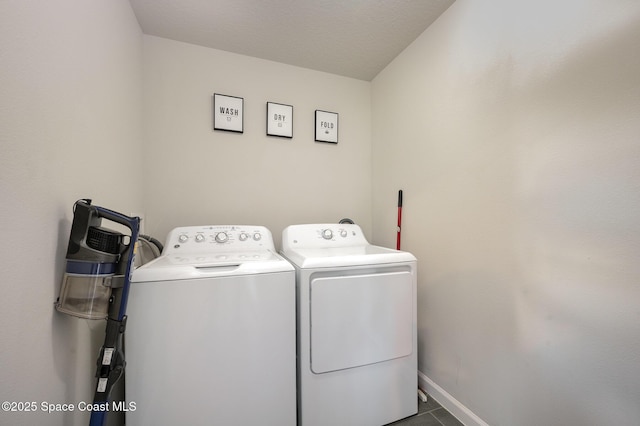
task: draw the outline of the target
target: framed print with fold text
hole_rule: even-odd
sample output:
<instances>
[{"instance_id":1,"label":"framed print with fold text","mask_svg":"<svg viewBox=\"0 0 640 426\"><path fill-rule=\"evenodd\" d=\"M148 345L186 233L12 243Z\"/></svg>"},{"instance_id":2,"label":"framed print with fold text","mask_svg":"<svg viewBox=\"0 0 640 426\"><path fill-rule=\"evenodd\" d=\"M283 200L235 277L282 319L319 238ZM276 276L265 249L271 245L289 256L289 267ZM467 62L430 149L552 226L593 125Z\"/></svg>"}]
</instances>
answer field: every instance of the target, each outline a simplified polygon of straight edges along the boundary
<instances>
[{"instance_id":1,"label":"framed print with fold text","mask_svg":"<svg viewBox=\"0 0 640 426\"><path fill-rule=\"evenodd\" d=\"M315 110L315 141L319 142L338 143L338 113L319 110Z\"/></svg>"}]
</instances>

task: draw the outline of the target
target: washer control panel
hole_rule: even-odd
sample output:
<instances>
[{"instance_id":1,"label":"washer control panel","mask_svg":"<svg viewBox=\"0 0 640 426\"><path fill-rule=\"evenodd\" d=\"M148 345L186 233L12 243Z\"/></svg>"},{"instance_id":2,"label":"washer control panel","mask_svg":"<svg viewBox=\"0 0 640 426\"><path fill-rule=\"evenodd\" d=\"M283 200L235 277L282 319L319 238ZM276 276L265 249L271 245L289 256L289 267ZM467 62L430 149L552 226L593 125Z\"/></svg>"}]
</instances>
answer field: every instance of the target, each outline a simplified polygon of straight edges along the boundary
<instances>
[{"instance_id":1,"label":"washer control panel","mask_svg":"<svg viewBox=\"0 0 640 426\"><path fill-rule=\"evenodd\" d=\"M360 227L354 224L306 224L302 225L293 225L286 228L283 232L283 245L287 245L291 247L308 248L325 248L369 245Z\"/></svg>"},{"instance_id":2,"label":"washer control panel","mask_svg":"<svg viewBox=\"0 0 640 426\"><path fill-rule=\"evenodd\" d=\"M271 232L265 227L261 226L239 225L220 225L216 226L192 226L175 228L168 235L163 254L179 252L198 253L235 252L242 251L275 250Z\"/></svg>"}]
</instances>

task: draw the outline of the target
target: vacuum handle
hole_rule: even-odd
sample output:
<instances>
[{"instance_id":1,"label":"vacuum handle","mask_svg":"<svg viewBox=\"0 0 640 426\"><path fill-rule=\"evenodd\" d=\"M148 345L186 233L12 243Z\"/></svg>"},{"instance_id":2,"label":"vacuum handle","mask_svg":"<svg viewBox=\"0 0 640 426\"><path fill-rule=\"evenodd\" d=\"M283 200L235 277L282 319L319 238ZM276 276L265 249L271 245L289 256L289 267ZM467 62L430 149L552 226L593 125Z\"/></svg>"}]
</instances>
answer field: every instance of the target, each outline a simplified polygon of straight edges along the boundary
<instances>
[{"instance_id":1,"label":"vacuum handle","mask_svg":"<svg viewBox=\"0 0 640 426\"><path fill-rule=\"evenodd\" d=\"M100 217L114 222L119 223L129 228L133 233L134 229L138 234L139 223L140 219L137 217L130 217L114 211L98 206L94 206L99 216ZM137 240L137 234L136 237Z\"/></svg>"},{"instance_id":2,"label":"vacuum handle","mask_svg":"<svg viewBox=\"0 0 640 426\"><path fill-rule=\"evenodd\" d=\"M123 284L119 310L116 319L122 321L125 316L131 277L133 270L135 251L135 245L138 239L140 224L140 217L130 217L114 211L98 206L93 206L98 214L99 217L121 224L127 227L131 230L131 238L127 252L126 267L124 275L124 284Z\"/></svg>"}]
</instances>

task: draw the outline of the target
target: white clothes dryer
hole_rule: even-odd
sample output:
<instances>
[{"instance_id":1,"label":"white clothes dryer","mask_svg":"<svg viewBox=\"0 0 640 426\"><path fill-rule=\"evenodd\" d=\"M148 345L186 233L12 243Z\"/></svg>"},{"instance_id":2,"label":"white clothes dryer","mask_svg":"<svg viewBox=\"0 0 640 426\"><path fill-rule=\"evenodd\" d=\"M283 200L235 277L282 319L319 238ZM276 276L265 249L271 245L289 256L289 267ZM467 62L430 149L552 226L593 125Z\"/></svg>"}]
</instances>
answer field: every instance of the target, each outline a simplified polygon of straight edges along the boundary
<instances>
[{"instance_id":1,"label":"white clothes dryer","mask_svg":"<svg viewBox=\"0 0 640 426\"><path fill-rule=\"evenodd\" d=\"M369 244L359 226L354 224L312 224L288 226L283 232L282 253L296 268L297 304L297 329L298 425L303 426L380 426L417 413L417 363L416 304L417 260L412 254Z\"/></svg>"},{"instance_id":2,"label":"white clothes dryer","mask_svg":"<svg viewBox=\"0 0 640 426\"><path fill-rule=\"evenodd\" d=\"M126 336L126 401L135 403L135 410L127 413L127 425L137 426L214 425L296 425L295 269L275 251L272 236L268 229L258 226L199 226L177 228L169 233L162 256L134 271L130 290Z\"/></svg>"}]
</instances>

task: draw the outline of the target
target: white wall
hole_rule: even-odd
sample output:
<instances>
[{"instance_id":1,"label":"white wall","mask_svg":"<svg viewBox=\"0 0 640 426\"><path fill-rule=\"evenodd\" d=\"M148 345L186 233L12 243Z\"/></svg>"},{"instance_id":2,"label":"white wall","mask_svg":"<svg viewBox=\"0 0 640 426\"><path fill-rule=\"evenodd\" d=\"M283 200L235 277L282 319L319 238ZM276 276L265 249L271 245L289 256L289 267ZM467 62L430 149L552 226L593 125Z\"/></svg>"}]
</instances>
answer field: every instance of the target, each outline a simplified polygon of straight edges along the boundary
<instances>
[{"instance_id":1,"label":"white wall","mask_svg":"<svg viewBox=\"0 0 640 426\"><path fill-rule=\"evenodd\" d=\"M105 324L76 319L57 313L52 305L59 293L74 203L79 198L92 197L95 204L128 213L142 208L139 161L142 131L141 102L141 32L128 0L102 1L58 0L54 2L28 0L0 1L0 233L4 242L0 245L0 271L3 301L0 316L0 401L26 401L60 403L92 401L93 395L96 349L101 343ZM89 424L86 413L16 413L0 411L0 425L58 425Z\"/></svg>"},{"instance_id":2,"label":"white wall","mask_svg":"<svg viewBox=\"0 0 640 426\"><path fill-rule=\"evenodd\" d=\"M490 425L636 425L640 416L640 285L640 140L640 3L621 0L564 1L458 1L372 82L373 196L374 242L385 245L394 244L396 190L404 189L403 248L415 253L419 260L419 368L455 406L456 400Z\"/></svg>"},{"instance_id":3,"label":"white wall","mask_svg":"<svg viewBox=\"0 0 640 426\"><path fill-rule=\"evenodd\" d=\"M224 224L251 224L268 226L278 246L283 228L294 223L336 222L349 216L369 234L371 227L370 83L362 81L150 36L144 36L144 63L145 197L147 232L163 240L171 229L178 226ZM244 98L244 134L213 131L212 98L214 92ZM294 105L293 140L266 136L266 102ZM314 112L316 108L339 113L339 140L338 145L314 142Z\"/></svg>"}]
</instances>

